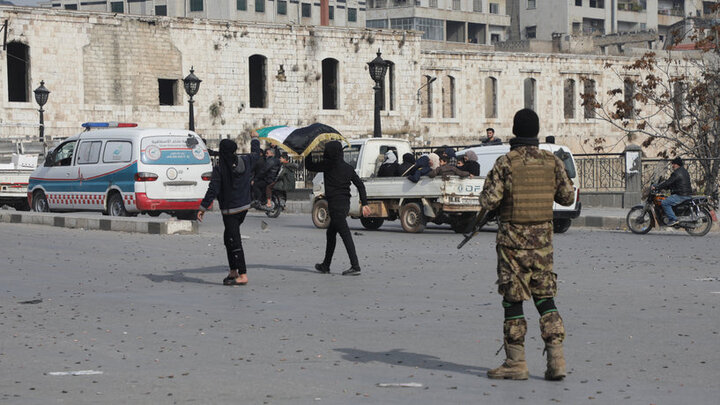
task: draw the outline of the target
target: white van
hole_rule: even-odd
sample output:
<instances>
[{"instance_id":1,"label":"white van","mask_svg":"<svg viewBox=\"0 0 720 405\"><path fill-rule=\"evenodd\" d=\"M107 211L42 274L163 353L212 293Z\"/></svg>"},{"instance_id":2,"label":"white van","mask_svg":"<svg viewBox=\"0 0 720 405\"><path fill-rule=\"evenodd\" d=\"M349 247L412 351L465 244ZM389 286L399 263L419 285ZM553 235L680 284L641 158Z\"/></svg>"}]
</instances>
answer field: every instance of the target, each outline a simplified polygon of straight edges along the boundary
<instances>
[{"instance_id":1,"label":"white van","mask_svg":"<svg viewBox=\"0 0 720 405\"><path fill-rule=\"evenodd\" d=\"M146 213L155 217L164 211L182 219L193 219L206 192L212 171L212 167L206 146L199 136L192 131L177 129L142 129L131 123L84 123L86 131L65 140L51 152L47 154L44 164L36 169L30 177L28 187L28 202L34 211L99 211L112 216L125 216Z\"/></svg>"},{"instance_id":2,"label":"white van","mask_svg":"<svg viewBox=\"0 0 720 405\"><path fill-rule=\"evenodd\" d=\"M562 233L568 230L571 225L571 220L578 217L581 211L580 195L580 191L577 186L578 182L575 164L573 156L569 148L565 146L554 144L551 138L551 142L541 143L538 148L551 152L562 160L569 178L573 181L575 192L575 200L571 206L564 206L554 203L553 208L553 216L554 232L558 233ZM469 148L458 152L458 157L464 155L467 151L471 150L477 154L480 170L480 177L485 178L494 165L496 159L510 151L510 145L506 143L498 145L478 146Z\"/></svg>"}]
</instances>

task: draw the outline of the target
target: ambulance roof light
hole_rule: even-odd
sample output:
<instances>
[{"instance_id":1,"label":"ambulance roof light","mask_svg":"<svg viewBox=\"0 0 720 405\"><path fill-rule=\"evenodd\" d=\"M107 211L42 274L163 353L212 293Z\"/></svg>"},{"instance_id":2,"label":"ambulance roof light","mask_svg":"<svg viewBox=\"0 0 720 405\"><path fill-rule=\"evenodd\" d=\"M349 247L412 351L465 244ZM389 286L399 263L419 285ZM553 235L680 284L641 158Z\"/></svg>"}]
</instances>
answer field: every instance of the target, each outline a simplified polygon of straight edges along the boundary
<instances>
[{"instance_id":1,"label":"ambulance roof light","mask_svg":"<svg viewBox=\"0 0 720 405\"><path fill-rule=\"evenodd\" d=\"M120 128L137 127L137 123L131 123L109 122L86 122L81 125L88 130L94 128Z\"/></svg>"}]
</instances>

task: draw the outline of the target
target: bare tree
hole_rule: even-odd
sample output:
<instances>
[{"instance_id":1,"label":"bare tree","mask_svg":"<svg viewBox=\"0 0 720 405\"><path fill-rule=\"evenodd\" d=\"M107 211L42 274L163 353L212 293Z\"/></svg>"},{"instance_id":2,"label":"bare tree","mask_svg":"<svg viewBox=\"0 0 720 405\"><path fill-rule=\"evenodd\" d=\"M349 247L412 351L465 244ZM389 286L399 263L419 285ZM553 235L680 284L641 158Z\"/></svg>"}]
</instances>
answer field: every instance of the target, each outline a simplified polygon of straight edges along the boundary
<instances>
[{"instance_id":1,"label":"bare tree","mask_svg":"<svg viewBox=\"0 0 720 405\"><path fill-rule=\"evenodd\" d=\"M584 108L593 110L596 117L626 132L628 140L642 140L642 147L654 146L658 157L668 158L676 156L697 159L703 177L698 185L700 191L710 193L715 190L720 167L720 50L718 46L719 24L710 20L695 20L695 26L684 35L675 35L674 43L693 50L684 52L666 51L662 57L654 52L649 52L628 64L617 66L607 63L606 68L614 71L622 85L607 91L606 97L601 98L594 91L581 93Z\"/></svg>"}]
</instances>

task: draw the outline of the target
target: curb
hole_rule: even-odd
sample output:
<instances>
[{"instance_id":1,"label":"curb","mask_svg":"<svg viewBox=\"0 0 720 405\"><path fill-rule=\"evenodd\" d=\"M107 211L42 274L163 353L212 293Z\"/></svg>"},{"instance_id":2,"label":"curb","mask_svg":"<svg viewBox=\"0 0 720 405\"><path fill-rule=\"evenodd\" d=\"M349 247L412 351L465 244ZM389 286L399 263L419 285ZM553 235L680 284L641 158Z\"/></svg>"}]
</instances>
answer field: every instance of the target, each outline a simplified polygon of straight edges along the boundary
<instances>
[{"instance_id":1,"label":"curb","mask_svg":"<svg viewBox=\"0 0 720 405\"><path fill-rule=\"evenodd\" d=\"M196 221L179 220L173 219L162 220L127 217L123 218L113 217L97 217L81 216L69 214L26 212L0 212L0 222L30 224L79 229L113 231L164 235L181 234L197 234L199 229Z\"/></svg>"}]
</instances>

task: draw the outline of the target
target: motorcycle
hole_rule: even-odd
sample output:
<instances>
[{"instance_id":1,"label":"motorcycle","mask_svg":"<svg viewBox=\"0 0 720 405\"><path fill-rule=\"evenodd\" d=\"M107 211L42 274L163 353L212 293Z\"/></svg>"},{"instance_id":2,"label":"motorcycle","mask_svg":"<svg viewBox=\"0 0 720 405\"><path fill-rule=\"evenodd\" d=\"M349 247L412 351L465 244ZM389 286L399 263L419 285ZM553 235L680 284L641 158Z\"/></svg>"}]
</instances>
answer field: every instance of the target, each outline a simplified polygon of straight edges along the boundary
<instances>
[{"instance_id":1,"label":"motorcycle","mask_svg":"<svg viewBox=\"0 0 720 405\"><path fill-rule=\"evenodd\" d=\"M713 223L717 221L716 213L718 201L717 190L712 197L704 196L695 196L673 207L678 221L672 228L683 229L692 236L705 236L710 230ZM646 234L654 227L661 228L666 226L666 215L660 203L667 197L659 193L653 183L648 192L644 204L637 205L631 208L626 218L627 227L635 234Z\"/></svg>"},{"instance_id":2,"label":"motorcycle","mask_svg":"<svg viewBox=\"0 0 720 405\"><path fill-rule=\"evenodd\" d=\"M285 191L273 190L271 200L273 207L269 208L262 202L254 201L251 205L251 207L259 211L263 212L270 218L277 218L282 212L285 209L287 200L287 195Z\"/></svg>"}]
</instances>

